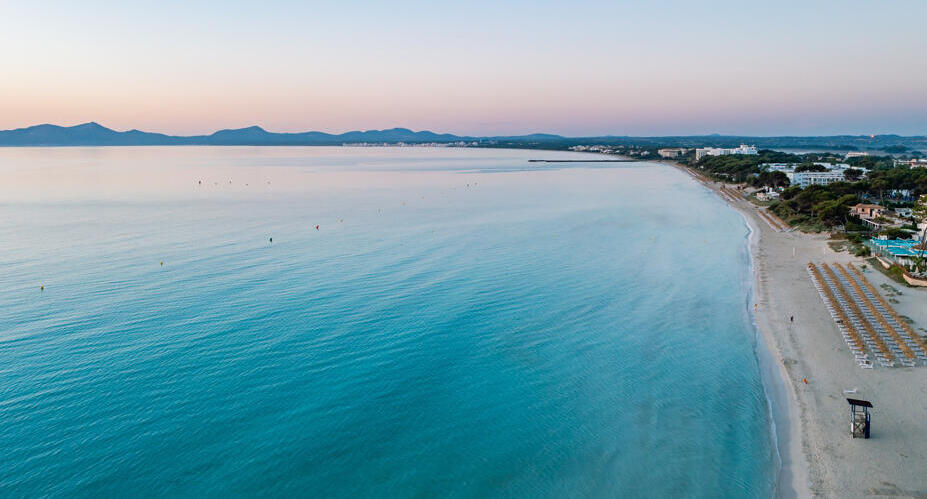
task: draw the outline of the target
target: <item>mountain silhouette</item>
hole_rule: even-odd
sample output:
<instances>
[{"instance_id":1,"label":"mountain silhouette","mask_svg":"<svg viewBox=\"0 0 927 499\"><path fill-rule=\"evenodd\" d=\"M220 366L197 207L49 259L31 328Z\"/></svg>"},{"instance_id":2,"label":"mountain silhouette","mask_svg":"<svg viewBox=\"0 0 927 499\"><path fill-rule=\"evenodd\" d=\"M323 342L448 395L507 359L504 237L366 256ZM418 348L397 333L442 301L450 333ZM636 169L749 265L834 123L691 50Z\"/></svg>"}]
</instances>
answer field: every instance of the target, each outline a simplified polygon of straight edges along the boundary
<instances>
[{"instance_id":1,"label":"mountain silhouette","mask_svg":"<svg viewBox=\"0 0 927 499\"><path fill-rule=\"evenodd\" d=\"M133 130L121 132L103 126L95 122L91 122L69 127L45 124L11 130L0 131L0 146L98 146L121 145L341 145L345 143L363 142L386 143L409 142L419 143L430 142L452 142L474 138L423 131L414 131L404 128L396 128L385 130L352 131L341 134L332 134L321 132L281 133L269 132L258 126L220 130L209 135L191 136L177 136Z\"/></svg>"},{"instance_id":2,"label":"mountain silhouette","mask_svg":"<svg viewBox=\"0 0 927 499\"><path fill-rule=\"evenodd\" d=\"M499 147L562 148L579 143L655 147L734 147L745 142L763 148L831 148L839 150L877 150L885 147L903 145L912 150L927 151L927 137L921 136L906 137L895 135L782 136L758 137L714 134L708 135L647 137L616 136L572 137L539 133L523 135L473 137L397 128L381 130L352 131L340 134L312 131L293 133L270 132L258 126L220 130L208 135L180 136L146 132L138 130L117 131L93 122L68 127L46 124L11 130L0 131L0 146L143 146L168 145L236 145L269 146L273 145L334 146L355 143L448 143L460 141L478 141L483 145Z\"/></svg>"}]
</instances>

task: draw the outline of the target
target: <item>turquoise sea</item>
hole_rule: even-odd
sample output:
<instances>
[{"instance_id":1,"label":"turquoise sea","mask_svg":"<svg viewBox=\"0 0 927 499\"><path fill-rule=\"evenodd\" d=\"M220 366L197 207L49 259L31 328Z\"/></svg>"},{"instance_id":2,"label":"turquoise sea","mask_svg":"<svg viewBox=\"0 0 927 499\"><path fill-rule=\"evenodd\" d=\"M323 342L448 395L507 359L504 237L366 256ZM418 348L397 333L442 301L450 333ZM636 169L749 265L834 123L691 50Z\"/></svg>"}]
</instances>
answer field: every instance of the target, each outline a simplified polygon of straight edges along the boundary
<instances>
[{"instance_id":1,"label":"turquoise sea","mask_svg":"<svg viewBox=\"0 0 927 499\"><path fill-rule=\"evenodd\" d=\"M768 407L759 375L749 311L751 281L745 221L712 194L672 167L646 163L528 163L528 158L596 158L576 153L477 149L363 148L0 148L0 497L272 496L331 497L766 497L772 494L778 464Z\"/></svg>"}]
</instances>

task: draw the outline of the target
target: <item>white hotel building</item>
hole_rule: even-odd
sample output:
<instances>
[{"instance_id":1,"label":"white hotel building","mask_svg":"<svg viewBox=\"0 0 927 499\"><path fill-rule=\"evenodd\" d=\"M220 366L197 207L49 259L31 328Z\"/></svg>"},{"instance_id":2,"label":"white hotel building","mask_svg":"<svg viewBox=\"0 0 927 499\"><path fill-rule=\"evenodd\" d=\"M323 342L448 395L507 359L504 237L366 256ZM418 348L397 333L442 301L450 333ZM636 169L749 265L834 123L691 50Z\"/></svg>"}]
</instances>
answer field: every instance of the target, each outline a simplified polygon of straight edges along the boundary
<instances>
[{"instance_id":1,"label":"white hotel building","mask_svg":"<svg viewBox=\"0 0 927 499\"><path fill-rule=\"evenodd\" d=\"M757 147L753 146L742 145L737 148L714 148L710 147L706 148L700 148L696 149L696 161L706 156L717 156L741 154L746 155L758 155Z\"/></svg>"},{"instance_id":2,"label":"white hotel building","mask_svg":"<svg viewBox=\"0 0 927 499\"><path fill-rule=\"evenodd\" d=\"M844 171L838 170L832 170L824 172L813 172L809 171L803 172L787 172L786 174L790 181L790 185L798 185L803 189L811 185L827 185L836 182L845 181Z\"/></svg>"}]
</instances>

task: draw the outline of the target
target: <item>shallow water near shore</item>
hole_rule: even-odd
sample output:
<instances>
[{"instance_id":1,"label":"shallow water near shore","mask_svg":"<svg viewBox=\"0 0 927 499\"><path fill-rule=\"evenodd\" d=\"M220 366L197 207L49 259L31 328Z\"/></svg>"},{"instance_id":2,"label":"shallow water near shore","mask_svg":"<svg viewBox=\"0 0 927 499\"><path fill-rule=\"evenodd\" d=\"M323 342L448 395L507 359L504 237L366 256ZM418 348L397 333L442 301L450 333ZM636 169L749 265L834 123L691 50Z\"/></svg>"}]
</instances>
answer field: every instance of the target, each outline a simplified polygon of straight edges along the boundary
<instances>
[{"instance_id":1,"label":"shallow water near shore","mask_svg":"<svg viewBox=\"0 0 927 499\"><path fill-rule=\"evenodd\" d=\"M572 153L473 149L159 147L113 148L0 149L0 346L5 364L0 371L0 493L5 496L216 495L543 497L767 497L773 493L777 464L747 303L751 279L744 219L683 173L658 164L528 164L528 158L596 158Z\"/></svg>"}]
</instances>

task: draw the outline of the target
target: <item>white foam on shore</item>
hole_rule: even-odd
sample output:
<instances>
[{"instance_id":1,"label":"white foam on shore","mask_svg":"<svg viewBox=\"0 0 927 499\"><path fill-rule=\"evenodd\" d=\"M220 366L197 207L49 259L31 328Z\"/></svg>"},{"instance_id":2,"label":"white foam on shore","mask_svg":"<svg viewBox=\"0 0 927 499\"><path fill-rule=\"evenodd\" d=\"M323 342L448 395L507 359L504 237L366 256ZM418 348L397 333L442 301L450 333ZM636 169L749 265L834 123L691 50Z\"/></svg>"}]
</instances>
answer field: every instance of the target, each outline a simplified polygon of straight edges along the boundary
<instances>
[{"instance_id":1,"label":"white foam on shore","mask_svg":"<svg viewBox=\"0 0 927 499\"><path fill-rule=\"evenodd\" d=\"M748 232L746 236L748 273L746 278L748 294L744 302L754 335L754 348L770 421L770 432L769 436L774 452L777 467L773 487L774 497L790 498L798 496L793 483L793 475L788 458L783 459L783 454L788 452L791 437L788 411L776 410L776 408L788 407L788 400L783 391L786 382L785 378L776 372L776 363L756 318L756 313L752 308L757 302L757 281L756 250L759 244L760 230L750 216L742 210L722 199L724 203L735 210L743 219Z\"/></svg>"},{"instance_id":2,"label":"white foam on shore","mask_svg":"<svg viewBox=\"0 0 927 499\"><path fill-rule=\"evenodd\" d=\"M776 497L798 497L791 460L788 456L789 447L794 436L790 431L798 431L791 428L789 416L790 401L785 390L787 386L787 379L783 373L779 372L778 364L772 354L756 318L756 312L750 312L751 322L753 326L755 337L754 347L760 372L771 423L771 436L777 459L776 481L774 491ZM756 250L759 244L760 230L750 216L739 209L735 208L743 217L749 232L747 237L749 261L749 269L751 278L748 306L749 313L749 302L757 303L758 270L756 266Z\"/></svg>"},{"instance_id":3,"label":"white foam on shore","mask_svg":"<svg viewBox=\"0 0 927 499\"><path fill-rule=\"evenodd\" d=\"M792 452L801 446L798 424L799 419L795 403L789 395L788 375L784 372L784 366L773 356L774 342L770 332L764 332L757 319L757 311L751 310L752 304L758 303L759 273L757 266L757 251L759 244L761 229L751 214L720 196L716 190L702 182L682 166L673 164L720 198L722 202L741 215L748 230L745 240L748 246L748 295L745 302L754 332L754 348L770 419L770 436L776 456L777 467L774 488L774 497L810 497L810 491L807 486L807 480L799 478Z\"/></svg>"},{"instance_id":4,"label":"white foam on shore","mask_svg":"<svg viewBox=\"0 0 927 499\"><path fill-rule=\"evenodd\" d=\"M774 365L774 360L766 345L754 313L750 307L750 303L757 303L756 296L756 279L755 250L759 241L759 230L748 216L740 210L734 209L743 217L748 233L745 239L748 249L748 294L746 302L747 310L754 333L754 348L764 390L764 395L770 420L770 437L776 458L777 468L773 492L776 497L795 497L794 490L790 495L783 485L790 485L785 475L790 475L790 470L784 467L780 446L788 446L788 440L780 441L779 428L781 415L777 416L773 405L776 390L772 383L785 381L769 372ZM787 414L785 419L781 422L787 438L787 426L788 422Z\"/></svg>"}]
</instances>

